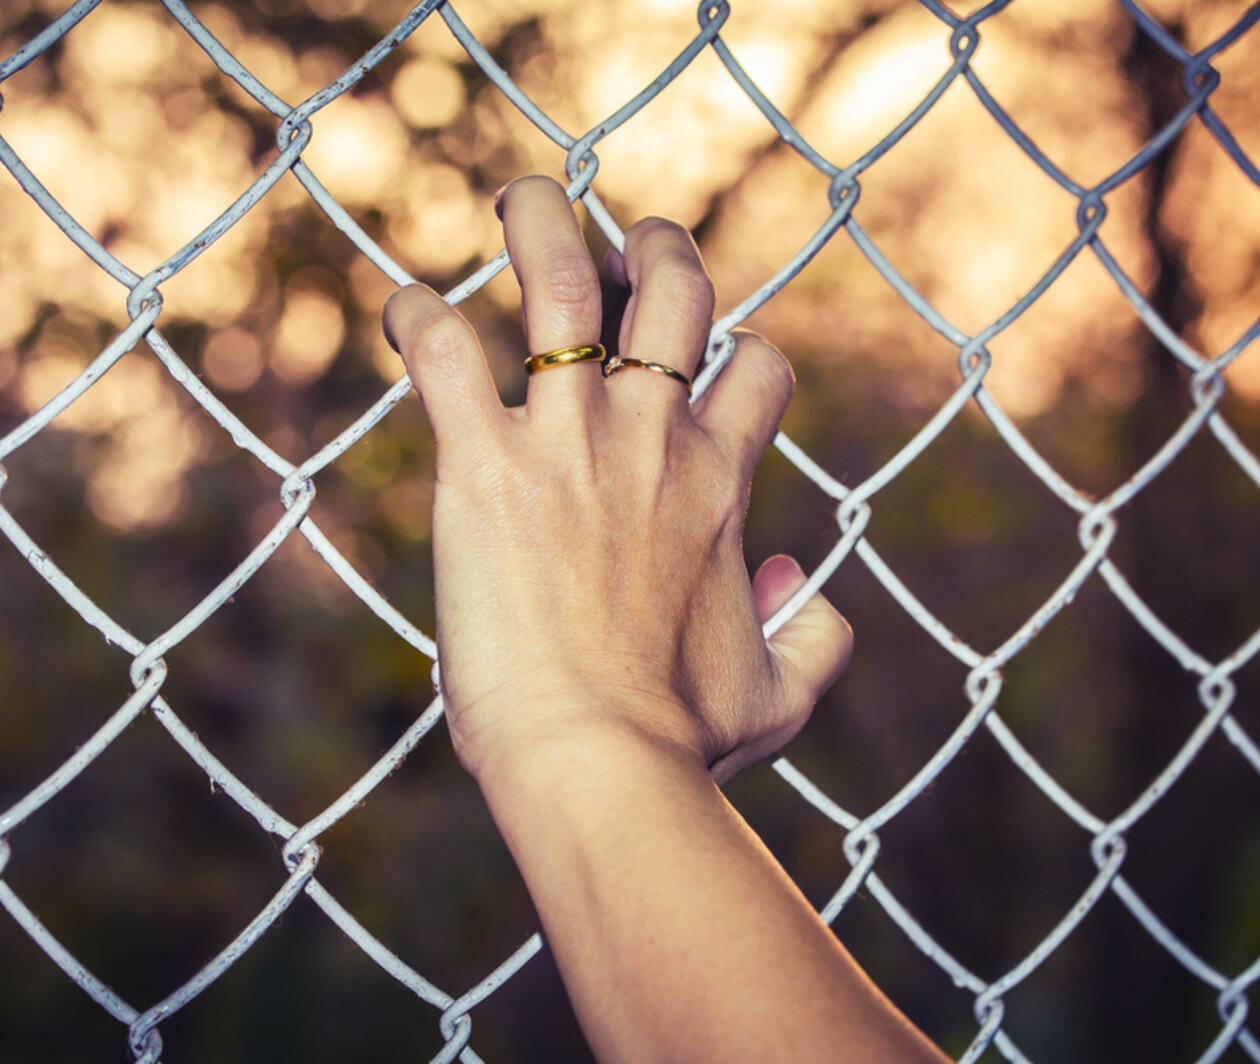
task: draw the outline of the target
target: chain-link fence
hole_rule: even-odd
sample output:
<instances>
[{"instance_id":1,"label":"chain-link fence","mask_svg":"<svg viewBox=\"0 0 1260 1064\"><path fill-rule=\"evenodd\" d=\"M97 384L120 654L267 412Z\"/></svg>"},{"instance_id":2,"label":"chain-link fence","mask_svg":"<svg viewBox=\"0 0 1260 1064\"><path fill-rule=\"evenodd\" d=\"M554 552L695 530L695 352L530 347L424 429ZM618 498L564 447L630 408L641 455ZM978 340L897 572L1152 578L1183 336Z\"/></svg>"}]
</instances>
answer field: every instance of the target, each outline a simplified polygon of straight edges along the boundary
<instances>
[{"instance_id":1,"label":"chain-link fence","mask_svg":"<svg viewBox=\"0 0 1260 1064\"><path fill-rule=\"evenodd\" d=\"M934 752L863 815L844 807L787 758L774 762L779 776L840 829L850 868L821 909L831 923L860 891L869 896L974 1011L974 1037L958 1059L974 1061L993 1048L1011 1062L1031 1059L1004 1022L1006 998L1052 957L1106 895L1116 900L1166 956L1215 997L1220 1029L1199 1051L1204 1062L1241 1054L1260 1062L1260 1043L1247 1027L1248 990L1260 975L1260 957L1236 970L1220 971L1190 946L1125 873L1127 837L1178 783L1206 745L1223 735L1240 761L1260 772L1260 750L1237 717L1235 677L1260 652L1260 628L1222 655L1209 655L1139 595L1113 554L1124 511L1195 441L1214 440L1214 461L1234 465L1250 482L1245 510L1254 519L1260 462L1223 413L1227 371L1260 336L1260 319L1248 321L1221 350L1200 352L1167 320L1110 246L1102 226L1123 187L1157 166L1189 127L1202 127L1258 197L1260 170L1212 104L1223 77L1213 63L1260 22L1260 4L1231 14L1229 24L1195 52L1132 0L1119 0L1134 35L1155 46L1179 73L1184 96L1178 108L1121 164L1088 185L1072 178L1011 116L972 63L1012 0L995 0L964 17L933 0L922 0L949 52L932 89L853 157L831 159L819 152L746 70L721 33L741 12L724 1L700 5L697 30L660 74L583 133L566 130L531 99L449 3L426 0L318 91L292 106L180 0L162 0L166 12L229 80L272 115L273 148L252 181L198 234L144 273L127 264L104 232L75 218L46 187L50 179L2 136L22 103L11 93L0 113L0 160L49 219L41 241L69 240L122 289L129 321L87 364L0 439L0 459L10 461L79 403L138 344L263 472L284 507L251 547L185 614L145 635L133 630L71 577L77 566L46 553L7 498L0 507L0 527L13 546L5 572L22 560L89 626L126 655L132 693L106 714L89 704L39 785L5 796L0 833L0 905L59 969L125 1029L136 1061L162 1058L161 1024L221 979L293 906L313 904L382 970L428 1005L444 1042L434 1060L480 1060L470 1043L477 1011L543 947L536 933L468 989L439 986L345 906L320 879L321 839L355 810L418 749L442 716L435 699L367 770L315 815L296 821L261 796L265 781L243 777L200 738L169 694L173 653L238 595L296 532L344 586L403 642L433 659L434 641L381 593L312 514L317 477L372 434L410 391L401 378L299 462L290 461L206 383L163 327L164 287L182 274L195 277L203 259L291 174L329 222L391 283L412 280L363 216L341 204L307 160L319 138L315 117L374 73L421 25L442 22L479 74L550 140L569 180L569 192L614 246L621 246L621 222L600 198L601 143L641 114L702 56L714 56L775 136L824 178L826 216L789 259L714 323L697 394L720 372L731 350L730 331L778 296L829 243L849 241L905 305L956 351L958 383L892 452L854 483L783 433L775 446L835 509L833 540L805 586L768 626L771 630L843 567L865 566L895 603L955 661L967 702ZM205 777L279 844L284 880L264 907L203 966L153 1000L126 1000L78 959L78 949L41 920L41 897L23 896L9 884L19 859L10 849L97 759L126 758L116 744L138 717L150 714ZM1076 231L1024 292L980 329L962 329L911 281L861 223L864 180L952 92L967 91L1033 166L1074 204ZM1075 827L1095 871L1081 879L1077 897L1038 928L1035 945L1005 970L975 971L942 944L941 931L918 919L880 875L881 832L919 800L985 731L1024 778ZM1013 631L986 649L961 638L903 582L867 531L885 493L966 411L978 411L1022 465L1074 520L1080 549L1068 572ZM1079 258L1092 256L1160 348L1159 357L1185 370L1180 422L1098 496L1074 484L1045 457L986 386L996 341L1039 302ZM1006 672L1085 587L1104 587L1133 622L1196 682L1201 718L1187 723L1174 751L1116 814L1099 814L1071 791L1009 724L1003 694ZM79 0L0 62L0 84L66 45L103 0ZM479 292L508 262L502 250L448 290L452 304ZM17 481L0 465L0 487L10 499ZM0 981L0 993L10 994L11 970Z\"/></svg>"}]
</instances>

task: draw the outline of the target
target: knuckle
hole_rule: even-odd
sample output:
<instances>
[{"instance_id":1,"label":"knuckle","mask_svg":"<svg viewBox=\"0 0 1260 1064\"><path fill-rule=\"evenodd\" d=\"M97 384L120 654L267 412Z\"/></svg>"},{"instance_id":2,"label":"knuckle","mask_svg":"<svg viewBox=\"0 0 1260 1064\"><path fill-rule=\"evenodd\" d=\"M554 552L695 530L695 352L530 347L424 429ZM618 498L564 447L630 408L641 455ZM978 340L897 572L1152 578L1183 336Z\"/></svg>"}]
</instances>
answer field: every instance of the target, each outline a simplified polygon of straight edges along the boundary
<instances>
[{"instance_id":1,"label":"knuckle","mask_svg":"<svg viewBox=\"0 0 1260 1064\"><path fill-rule=\"evenodd\" d=\"M838 656L843 664L847 664L852 653L855 637L852 627L846 617L836 611L836 624L839 647Z\"/></svg>"},{"instance_id":2,"label":"knuckle","mask_svg":"<svg viewBox=\"0 0 1260 1064\"><path fill-rule=\"evenodd\" d=\"M549 192L552 188L559 189L563 194L563 187L551 177L543 174L534 173L516 177L503 186L498 195L499 203L505 207L518 196L523 194L527 195L538 191Z\"/></svg>"},{"instance_id":3,"label":"knuckle","mask_svg":"<svg viewBox=\"0 0 1260 1064\"><path fill-rule=\"evenodd\" d=\"M442 304L441 308L433 307L414 316L409 324L408 336L412 349L421 354L428 360L438 364L447 364L461 357L466 351L472 336L471 328L458 314Z\"/></svg>"},{"instance_id":4,"label":"knuckle","mask_svg":"<svg viewBox=\"0 0 1260 1064\"><path fill-rule=\"evenodd\" d=\"M739 334L738 343L757 374L763 387L776 393L791 396L795 389L795 375L790 363L778 348L757 334L749 332Z\"/></svg>"},{"instance_id":5,"label":"knuckle","mask_svg":"<svg viewBox=\"0 0 1260 1064\"><path fill-rule=\"evenodd\" d=\"M736 462L723 452L713 452L709 462L703 463L705 474L699 483L692 484L689 488L693 504L696 510L710 515L722 535L728 535L739 541L748 510L750 485Z\"/></svg>"},{"instance_id":6,"label":"knuckle","mask_svg":"<svg viewBox=\"0 0 1260 1064\"><path fill-rule=\"evenodd\" d=\"M630 228L639 242L647 242L653 240L685 241L691 243L690 232L680 224L672 220L657 216L647 216Z\"/></svg>"},{"instance_id":7,"label":"knuckle","mask_svg":"<svg viewBox=\"0 0 1260 1064\"><path fill-rule=\"evenodd\" d=\"M653 267L654 281L683 307L702 310L706 319L711 318L715 302L714 286L697 259L675 251L663 256Z\"/></svg>"},{"instance_id":8,"label":"knuckle","mask_svg":"<svg viewBox=\"0 0 1260 1064\"><path fill-rule=\"evenodd\" d=\"M677 222L659 217L647 217L632 225L626 232L626 255L628 260L644 266L662 258L678 258L703 274L700 255L690 231Z\"/></svg>"},{"instance_id":9,"label":"knuckle","mask_svg":"<svg viewBox=\"0 0 1260 1064\"><path fill-rule=\"evenodd\" d=\"M425 285L417 283L398 288L388 296L382 309L382 324L387 339L396 350L400 350L400 344L409 339L411 322L417 313L423 313L433 300L440 301L441 297Z\"/></svg>"},{"instance_id":10,"label":"knuckle","mask_svg":"<svg viewBox=\"0 0 1260 1064\"><path fill-rule=\"evenodd\" d=\"M551 186L562 188L553 178L545 174L537 173L532 173L516 177L505 186L504 193L512 189L533 188L545 188Z\"/></svg>"},{"instance_id":11,"label":"knuckle","mask_svg":"<svg viewBox=\"0 0 1260 1064\"><path fill-rule=\"evenodd\" d=\"M553 255L542 264L540 276L544 297L558 308L576 311L586 311L600 306L600 293L597 269L589 256L584 253L565 252Z\"/></svg>"},{"instance_id":12,"label":"knuckle","mask_svg":"<svg viewBox=\"0 0 1260 1064\"><path fill-rule=\"evenodd\" d=\"M821 594L818 601L807 606L809 626L805 633L814 667L810 670L812 697L816 698L831 685L848 664L852 653L854 636L848 620Z\"/></svg>"}]
</instances>

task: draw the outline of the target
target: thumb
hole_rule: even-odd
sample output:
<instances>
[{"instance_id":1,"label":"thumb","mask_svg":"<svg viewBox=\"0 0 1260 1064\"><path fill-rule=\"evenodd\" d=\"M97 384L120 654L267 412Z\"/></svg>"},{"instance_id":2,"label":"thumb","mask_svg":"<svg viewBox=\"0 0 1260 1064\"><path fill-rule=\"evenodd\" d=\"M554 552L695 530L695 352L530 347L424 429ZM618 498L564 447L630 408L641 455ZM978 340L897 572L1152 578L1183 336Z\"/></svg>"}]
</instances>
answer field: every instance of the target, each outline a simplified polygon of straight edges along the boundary
<instances>
[{"instance_id":1,"label":"thumb","mask_svg":"<svg viewBox=\"0 0 1260 1064\"><path fill-rule=\"evenodd\" d=\"M806 713L847 666L852 651L853 633L847 621L821 593L816 593L768 639L768 645L786 695L793 708ZM785 555L775 555L765 561L754 576L752 586L758 614L763 624L806 583L807 577L795 560Z\"/></svg>"}]
</instances>

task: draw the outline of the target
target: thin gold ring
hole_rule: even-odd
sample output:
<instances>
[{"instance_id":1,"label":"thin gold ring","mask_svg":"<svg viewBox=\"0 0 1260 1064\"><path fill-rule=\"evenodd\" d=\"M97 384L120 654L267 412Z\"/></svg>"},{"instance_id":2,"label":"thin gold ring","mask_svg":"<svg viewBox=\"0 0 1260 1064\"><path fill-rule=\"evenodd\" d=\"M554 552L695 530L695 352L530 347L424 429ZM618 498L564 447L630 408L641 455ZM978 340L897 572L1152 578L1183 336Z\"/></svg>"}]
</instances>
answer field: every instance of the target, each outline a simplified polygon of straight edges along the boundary
<instances>
[{"instance_id":1,"label":"thin gold ring","mask_svg":"<svg viewBox=\"0 0 1260 1064\"><path fill-rule=\"evenodd\" d=\"M602 344L593 344L572 346L529 357L523 361L528 375L550 368L584 362L605 362L606 352Z\"/></svg>"},{"instance_id":2,"label":"thin gold ring","mask_svg":"<svg viewBox=\"0 0 1260 1064\"><path fill-rule=\"evenodd\" d=\"M608 377L625 368L639 368L649 370L666 376L682 384L690 397L692 390L691 381L683 374L669 366L656 362L618 356L608 359L604 364L604 376Z\"/></svg>"}]
</instances>

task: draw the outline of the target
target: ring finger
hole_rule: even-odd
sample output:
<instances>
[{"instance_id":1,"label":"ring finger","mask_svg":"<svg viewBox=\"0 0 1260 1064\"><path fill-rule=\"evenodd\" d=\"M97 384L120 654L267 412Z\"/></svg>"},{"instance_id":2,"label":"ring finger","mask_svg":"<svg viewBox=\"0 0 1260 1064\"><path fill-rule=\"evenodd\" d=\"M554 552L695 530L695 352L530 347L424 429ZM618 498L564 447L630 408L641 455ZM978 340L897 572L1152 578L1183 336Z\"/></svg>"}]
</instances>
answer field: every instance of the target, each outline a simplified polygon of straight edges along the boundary
<instances>
[{"instance_id":1,"label":"ring finger","mask_svg":"<svg viewBox=\"0 0 1260 1064\"><path fill-rule=\"evenodd\" d=\"M624 254L610 256L609 266L612 274L632 289L619 338L619 355L657 369L656 374L620 373L620 388L633 387L633 395L642 399L651 394L677 397L687 394L662 371L663 366L691 380L706 346L714 305L714 290L689 231L675 223L657 218L647 218L627 229Z\"/></svg>"}]
</instances>

